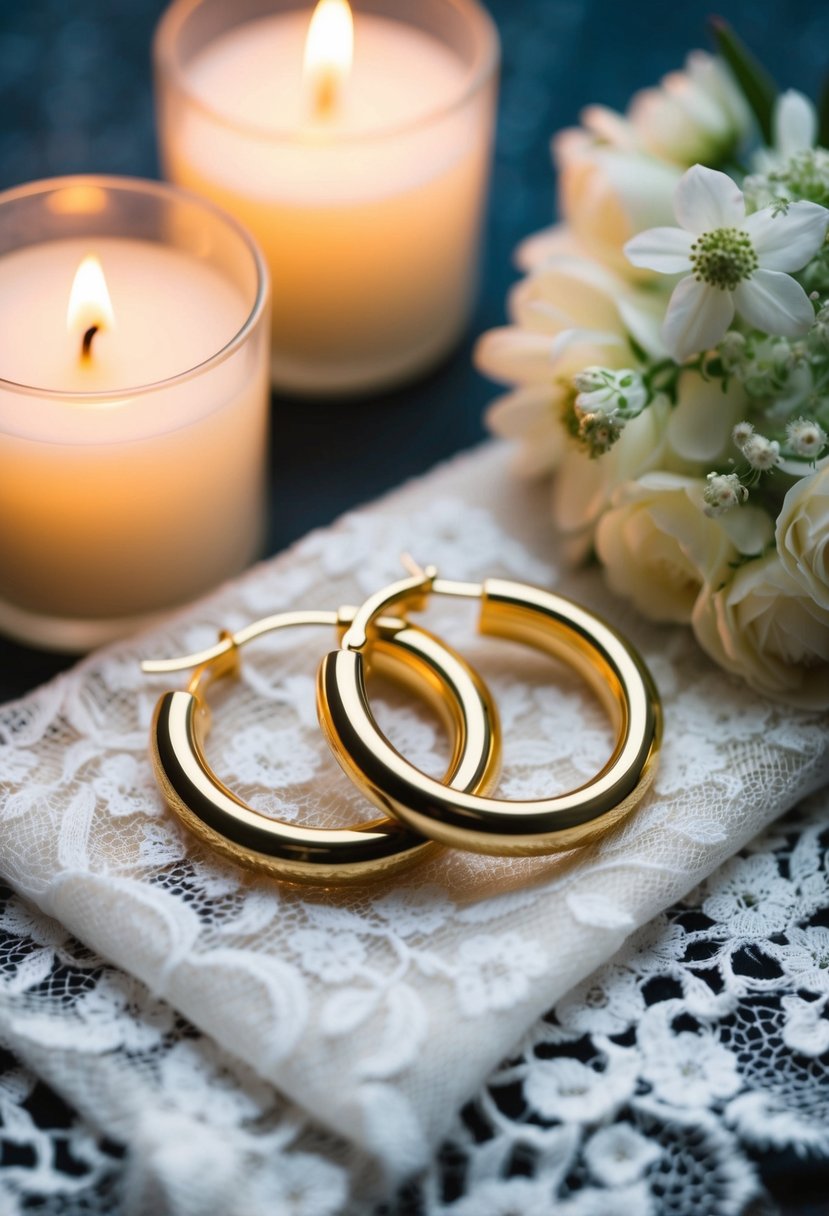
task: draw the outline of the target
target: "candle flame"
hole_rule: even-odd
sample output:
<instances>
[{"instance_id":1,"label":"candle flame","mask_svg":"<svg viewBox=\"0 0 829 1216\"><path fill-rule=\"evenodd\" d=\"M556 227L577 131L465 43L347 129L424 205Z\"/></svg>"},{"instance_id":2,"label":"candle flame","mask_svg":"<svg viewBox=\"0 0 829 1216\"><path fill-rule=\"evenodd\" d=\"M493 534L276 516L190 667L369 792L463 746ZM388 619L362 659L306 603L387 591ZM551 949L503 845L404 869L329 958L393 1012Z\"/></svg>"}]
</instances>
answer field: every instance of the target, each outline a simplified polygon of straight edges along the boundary
<instances>
[{"instance_id":1,"label":"candle flame","mask_svg":"<svg viewBox=\"0 0 829 1216\"><path fill-rule=\"evenodd\" d=\"M98 258L89 254L81 262L75 275L70 294L67 313L67 327L70 333L78 334L82 339L82 354L88 358L92 338L98 330L115 328L115 318L102 266Z\"/></svg>"},{"instance_id":2,"label":"candle flame","mask_svg":"<svg viewBox=\"0 0 829 1216\"><path fill-rule=\"evenodd\" d=\"M327 116L336 108L338 96L351 71L354 39L353 20L348 0L319 0L312 17L305 45L304 68L304 79L310 86L315 114L319 117Z\"/></svg>"}]
</instances>

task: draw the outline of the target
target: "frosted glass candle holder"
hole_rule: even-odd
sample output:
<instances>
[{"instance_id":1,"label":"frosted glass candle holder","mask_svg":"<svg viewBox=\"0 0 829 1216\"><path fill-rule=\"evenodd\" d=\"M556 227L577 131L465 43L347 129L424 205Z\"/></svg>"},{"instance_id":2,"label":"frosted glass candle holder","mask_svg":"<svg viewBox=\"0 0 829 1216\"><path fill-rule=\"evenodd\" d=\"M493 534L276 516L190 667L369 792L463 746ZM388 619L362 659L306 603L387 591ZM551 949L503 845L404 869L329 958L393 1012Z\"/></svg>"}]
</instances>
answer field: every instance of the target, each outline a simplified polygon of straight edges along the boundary
<instances>
[{"instance_id":1,"label":"frosted glass candle holder","mask_svg":"<svg viewBox=\"0 0 829 1216\"><path fill-rule=\"evenodd\" d=\"M214 200L248 227L263 249L274 283L272 377L278 390L321 396L374 391L411 379L444 357L464 331L475 295L480 233L490 166L499 46L494 23L474 0L354 0L354 64L329 111L321 118L314 112L303 71L304 49L312 8L298 10L294 0L176 0L161 20L155 42L158 129L164 173L172 180Z\"/></svg>"},{"instance_id":2,"label":"frosted glass candle holder","mask_svg":"<svg viewBox=\"0 0 829 1216\"><path fill-rule=\"evenodd\" d=\"M0 195L0 631L40 647L80 652L132 631L166 609L189 601L244 568L262 548L268 415L269 288L266 264L246 232L212 205L165 184L114 178L76 177L36 183ZM80 322L73 322L68 303L76 268L90 253L99 259L113 314L81 300Z\"/></svg>"}]
</instances>

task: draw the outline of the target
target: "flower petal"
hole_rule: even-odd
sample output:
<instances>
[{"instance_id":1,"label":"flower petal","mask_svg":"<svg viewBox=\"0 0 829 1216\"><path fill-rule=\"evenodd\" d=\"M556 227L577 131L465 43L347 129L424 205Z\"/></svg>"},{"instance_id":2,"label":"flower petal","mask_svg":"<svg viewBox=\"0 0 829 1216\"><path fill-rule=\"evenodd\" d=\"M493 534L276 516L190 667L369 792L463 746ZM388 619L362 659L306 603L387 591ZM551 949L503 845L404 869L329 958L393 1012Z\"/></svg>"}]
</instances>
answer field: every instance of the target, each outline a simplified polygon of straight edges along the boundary
<instances>
[{"instance_id":1,"label":"flower petal","mask_svg":"<svg viewBox=\"0 0 829 1216\"><path fill-rule=\"evenodd\" d=\"M745 409L743 394L736 390L724 395L719 381L705 381L701 375L688 374L680 377L678 400L669 417L667 428L667 437L673 451L682 459L692 463L714 463L730 451L731 430Z\"/></svg>"},{"instance_id":2,"label":"flower petal","mask_svg":"<svg viewBox=\"0 0 829 1216\"><path fill-rule=\"evenodd\" d=\"M730 292L713 287L688 276L677 285L670 300L661 335L669 352L678 362L682 362L691 355L707 350L718 343L726 332L734 314L734 303Z\"/></svg>"},{"instance_id":3,"label":"flower petal","mask_svg":"<svg viewBox=\"0 0 829 1216\"><path fill-rule=\"evenodd\" d=\"M743 224L745 213L744 197L736 183L726 174L698 164L688 169L677 185L674 197L675 214L679 223L690 232L697 234L723 227L738 227Z\"/></svg>"},{"instance_id":4,"label":"flower petal","mask_svg":"<svg viewBox=\"0 0 829 1216\"><path fill-rule=\"evenodd\" d=\"M518 247L515 254L515 262L518 269L524 272L529 272L544 264L552 257L560 256L583 257L585 252L579 245L569 228L563 224L556 224L525 239Z\"/></svg>"},{"instance_id":5,"label":"flower petal","mask_svg":"<svg viewBox=\"0 0 829 1216\"><path fill-rule=\"evenodd\" d=\"M478 369L494 380L506 383L513 382L524 384L550 382L553 375L551 354L552 342L549 335L527 332L513 326L494 329L483 335L479 341L474 353L474 360Z\"/></svg>"},{"instance_id":6,"label":"flower petal","mask_svg":"<svg viewBox=\"0 0 829 1216\"><path fill-rule=\"evenodd\" d=\"M520 439L530 430L540 426L547 422L552 429L559 425L553 403L554 391L550 386L533 386L515 390L500 397L488 408L486 415L486 426L499 437L510 439Z\"/></svg>"},{"instance_id":7,"label":"flower petal","mask_svg":"<svg viewBox=\"0 0 829 1216\"><path fill-rule=\"evenodd\" d=\"M800 92L790 89L781 95L776 104L773 117L773 143L778 152L787 160L800 151L814 147L817 135L817 117L815 109L810 100Z\"/></svg>"},{"instance_id":8,"label":"flower petal","mask_svg":"<svg viewBox=\"0 0 829 1216\"><path fill-rule=\"evenodd\" d=\"M829 210L818 204L806 201L799 201L790 204L784 213L775 214L773 207L768 207L748 217L744 225L752 240L761 267L772 270L791 272L801 269L814 256L824 241L829 220Z\"/></svg>"},{"instance_id":9,"label":"flower petal","mask_svg":"<svg viewBox=\"0 0 829 1216\"><path fill-rule=\"evenodd\" d=\"M790 276L779 271L759 269L748 279L740 283L734 293L734 302L739 313L751 326L763 332L785 337L798 337L806 333L814 322L814 309L803 288Z\"/></svg>"},{"instance_id":10,"label":"flower petal","mask_svg":"<svg viewBox=\"0 0 829 1216\"><path fill-rule=\"evenodd\" d=\"M773 523L767 511L753 505L747 505L726 513L717 520L741 554L754 556L761 555L773 538Z\"/></svg>"},{"instance_id":11,"label":"flower petal","mask_svg":"<svg viewBox=\"0 0 829 1216\"><path fill-rule=\"evenodd\" d=\"M624 247L625 254L633 265L666 274L681 273L690 269L690 250L693 238L691 233L677 227L658 227L646 230L629 240Z\"/></svg>"}]
</instances>

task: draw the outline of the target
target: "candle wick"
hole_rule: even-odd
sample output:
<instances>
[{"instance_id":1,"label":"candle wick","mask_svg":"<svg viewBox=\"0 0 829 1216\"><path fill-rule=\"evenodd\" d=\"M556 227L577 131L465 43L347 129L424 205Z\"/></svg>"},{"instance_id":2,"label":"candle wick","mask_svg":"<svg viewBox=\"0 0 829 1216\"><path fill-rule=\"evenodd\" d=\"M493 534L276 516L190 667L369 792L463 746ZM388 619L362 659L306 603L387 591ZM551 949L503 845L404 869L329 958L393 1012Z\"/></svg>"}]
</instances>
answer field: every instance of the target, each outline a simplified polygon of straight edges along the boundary
<instances>
[{"instance_id":1,"label":"candle wick","mask_svg":"<svg viewBox=\"0 0 829 1216\"><path fill-rule=\"evenodd\" d=\"M83 336L81 353L83 361L91 359L91 351L93 339L99 330L100 326L96 324L86 329Z\"/></svg>"},{"instance_id":2,"label":"candle wick","mask_svg":"<svg viewBox=\"0 0 829 1216\"><path fill-rule=\"evenodd\" d=\"M329 70L318 73L314 88L314 107L316 118L326 119L331 117L336 107L339 90L339 81L336 71Z\"/></svg>"}]
</instances>

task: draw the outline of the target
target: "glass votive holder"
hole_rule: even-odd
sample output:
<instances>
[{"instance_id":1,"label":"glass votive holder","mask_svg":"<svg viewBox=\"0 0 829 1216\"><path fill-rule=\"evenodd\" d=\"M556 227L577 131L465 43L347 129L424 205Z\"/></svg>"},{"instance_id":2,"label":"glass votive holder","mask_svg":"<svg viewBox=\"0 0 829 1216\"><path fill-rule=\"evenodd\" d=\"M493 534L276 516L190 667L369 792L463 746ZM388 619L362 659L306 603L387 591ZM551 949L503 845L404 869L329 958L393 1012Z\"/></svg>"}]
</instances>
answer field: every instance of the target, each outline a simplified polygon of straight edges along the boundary
<instances>
[{"instance_id":1,"label":"glass votive holder","mask_svg":"<svg viewBox=\"0 0 829 1216\"><path fill-rule=\"evenodd\" d=\"M274 283L272 378L277 389L312 396L334 396L375 391L407 381L439 361L463 334L475 296L481 228L491 161L499 45L495 23L475 0L354 0L354 61L322 115L316 112L303 60L312 9L297 11L297 0L175 0L162 19L155 40L157 123L165 176L217 202L250 228L265 254Z\"/></svg>"},{"instance_id":2,"label":"glass votive holder","mask_svg":"<svg viewBox=\"0 0 829 1216\"><path fill-rule=\"evenodd\" d=\"M168 608L185 603L241 570L260 552L264 536L269 389L268 379L269 289L267 269L254 243L239 225L212 205L164 183L101 177L72 177L39 182L0 194L0 582L0 633L43 648L79 652L135 630ZM91 275L77 268L90 255L97 260Z\"/></svg>"}]
</instances>

